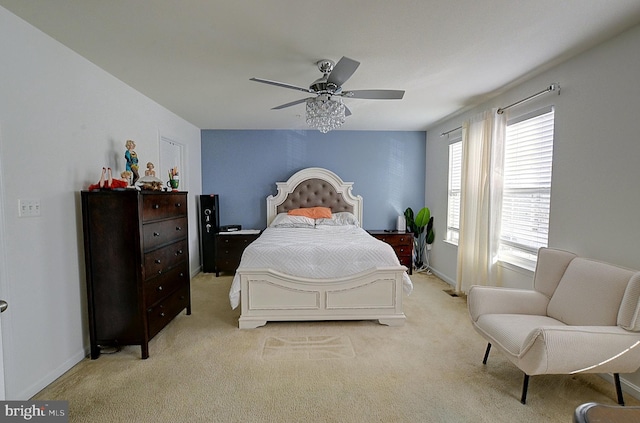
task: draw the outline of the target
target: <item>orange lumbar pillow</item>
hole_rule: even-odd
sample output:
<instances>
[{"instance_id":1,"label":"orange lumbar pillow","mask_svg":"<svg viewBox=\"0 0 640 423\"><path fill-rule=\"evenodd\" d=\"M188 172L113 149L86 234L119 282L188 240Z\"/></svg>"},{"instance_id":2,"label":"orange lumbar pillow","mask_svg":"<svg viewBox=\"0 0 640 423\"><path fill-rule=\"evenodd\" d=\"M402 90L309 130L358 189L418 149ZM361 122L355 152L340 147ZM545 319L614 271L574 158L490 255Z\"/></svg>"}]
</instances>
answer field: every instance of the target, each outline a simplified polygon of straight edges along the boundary
<instances>
[{"instance_id":1,"label":"orange lumbar pillow","mask_svg":"<svg viewBox=\"0 0 640 423\"><path fill-rule=\"evenodd\" d=\"M308 208L300 208L287 211L289 215L299 216L303 216L308 217L313 219L328 218L330 219L332 216L331 209L326 207L312 207Z\"/></svg>"}]
</instances>

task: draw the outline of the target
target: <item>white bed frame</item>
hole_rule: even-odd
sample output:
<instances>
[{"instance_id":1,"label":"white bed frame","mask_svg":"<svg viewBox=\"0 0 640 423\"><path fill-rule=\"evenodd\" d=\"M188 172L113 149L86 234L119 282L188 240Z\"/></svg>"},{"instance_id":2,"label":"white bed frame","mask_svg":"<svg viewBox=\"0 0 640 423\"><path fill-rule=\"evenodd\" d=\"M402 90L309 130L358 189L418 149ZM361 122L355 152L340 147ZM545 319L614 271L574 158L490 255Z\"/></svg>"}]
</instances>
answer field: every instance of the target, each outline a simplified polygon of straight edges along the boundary
<instances>
[{"instance_id":1,"label":"white bed frame","mask_svg":"<svg viewBox=\"0 0 640 423\"><path fill-rule=\"evenodd\" d=\"M269 321L317 321L340 320L377 320L382 324L393 326L402 326L406 318L402 308L403 285L402 275L407 270L405 266L374 268L348 277L333 279L313 279L291 276L269 269L238 269L241 286L241 316L238 323L241 329L254 328L264 325ZM320 179L327 182L341 197L340 201L353 208L354 214L362 224L362 197L353 195L351 191L353 183L344 182L334 173L324 168L307 168L296 173L286 182L277 182L277 195L267 197L267 227L278 213L278 206L282 205L298 185L308 180ZM307 208L323 204L307 203Z\"/></svg>"}]
</instances>

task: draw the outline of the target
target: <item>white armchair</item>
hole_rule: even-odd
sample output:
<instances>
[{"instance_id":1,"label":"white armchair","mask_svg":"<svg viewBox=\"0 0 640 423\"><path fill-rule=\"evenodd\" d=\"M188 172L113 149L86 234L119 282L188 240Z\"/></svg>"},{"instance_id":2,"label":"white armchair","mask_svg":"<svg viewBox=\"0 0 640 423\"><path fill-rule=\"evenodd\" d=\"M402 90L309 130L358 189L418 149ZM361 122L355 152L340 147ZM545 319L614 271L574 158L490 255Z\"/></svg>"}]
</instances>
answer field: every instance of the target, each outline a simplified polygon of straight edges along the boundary
<instances>
[{"instance_id":1,"label":"white armchair","mask_svg":"<svg viewBox=\"0 0 640 423\"><path fill-rule=\"evenodd\" d=\"M619 373L634 373L640 366L640 272L593 260L577 257L574 253L542 247L539 252L532 290L479 286L472 286L468 293L468 308L473 326L488 342L483 362L485 365L492 345L502 351L511 362L524 372L524 379L521 402L526 403L529 376L543 374L613 373L619 405L624 405Z\"/></svg>"}]
</instances>

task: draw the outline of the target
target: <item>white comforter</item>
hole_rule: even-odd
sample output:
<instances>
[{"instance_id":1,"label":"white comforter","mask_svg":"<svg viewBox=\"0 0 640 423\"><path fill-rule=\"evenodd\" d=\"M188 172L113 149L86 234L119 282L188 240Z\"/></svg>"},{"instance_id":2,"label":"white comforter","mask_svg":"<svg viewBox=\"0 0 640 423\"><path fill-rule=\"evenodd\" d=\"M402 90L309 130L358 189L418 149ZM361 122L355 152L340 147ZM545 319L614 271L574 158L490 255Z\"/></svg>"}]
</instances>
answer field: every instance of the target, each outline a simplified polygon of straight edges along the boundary
<instances>
[{"instance_id":1,"label":"white comforter","mask_svg":"<svg viewBox=\"0 0 640 423\"><path fill-rule=\"evenodd\" d=\"M400 266L399 260L391 246L373 237L364 230L356 226L349 225L345 226L317 226L313 228L266 228L258 239L253 242L245 249L238 269L270 269L294 276L312 278L336 278L352 275L375 267ZM232 308L236 308L240 301L240 277L236 272L229 294ZM406 271L403 276L403 288L406 295L410 294L414 287Z\"/></svg>"}]
</instances>

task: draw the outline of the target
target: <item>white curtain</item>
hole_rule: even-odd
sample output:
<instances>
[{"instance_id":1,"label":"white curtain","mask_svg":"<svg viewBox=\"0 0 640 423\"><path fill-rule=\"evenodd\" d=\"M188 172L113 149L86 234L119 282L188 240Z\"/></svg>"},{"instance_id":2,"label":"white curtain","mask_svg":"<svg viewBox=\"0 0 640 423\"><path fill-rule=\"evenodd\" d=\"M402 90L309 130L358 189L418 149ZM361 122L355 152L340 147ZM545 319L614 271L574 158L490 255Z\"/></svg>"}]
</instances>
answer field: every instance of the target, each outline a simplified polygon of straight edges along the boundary
<instances>
[{"instance_id":1,"label":"white curtain","mask_svg":"<svg viewBox=\"0 0 640 423\"><path fill-rule=\"evenodd\" d=\"M496 261L499 239L502 196L502 174L506 120L504 114L497 114L495 109L480 114L462 124L462 143L463 152L460 217L460 229L458 245L457 278L456 291L466 293L471 285L499 285L496 273Z\"/></svg>"}]
</instances>

